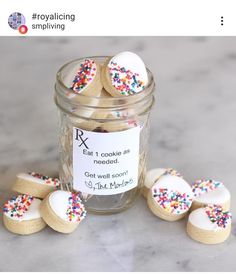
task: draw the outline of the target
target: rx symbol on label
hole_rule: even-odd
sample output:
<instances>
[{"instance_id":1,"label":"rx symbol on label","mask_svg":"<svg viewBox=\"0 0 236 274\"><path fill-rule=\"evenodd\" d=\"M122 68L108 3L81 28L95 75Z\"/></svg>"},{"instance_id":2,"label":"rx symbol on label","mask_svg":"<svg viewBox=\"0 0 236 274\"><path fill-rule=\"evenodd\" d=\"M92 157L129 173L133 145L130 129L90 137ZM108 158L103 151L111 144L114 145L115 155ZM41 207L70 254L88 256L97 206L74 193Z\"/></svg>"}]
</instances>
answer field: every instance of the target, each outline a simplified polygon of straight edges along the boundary
<instances>
[{"instance_id":1,"label":"rx symbol on label","mask_svg":"<svg viewBox=\"0 0 236 274\"><path fill-rule=\"evenodd\" d=\"M85 138L83 137L84 133L83 131L77 128L76 129L76 135L75 139L80 142L79 146L80 148L83 144L84 145L86 149L90 149L89 148L86 143L86 142L88 139L89 138Z\"/></svg>"}]
</instances>

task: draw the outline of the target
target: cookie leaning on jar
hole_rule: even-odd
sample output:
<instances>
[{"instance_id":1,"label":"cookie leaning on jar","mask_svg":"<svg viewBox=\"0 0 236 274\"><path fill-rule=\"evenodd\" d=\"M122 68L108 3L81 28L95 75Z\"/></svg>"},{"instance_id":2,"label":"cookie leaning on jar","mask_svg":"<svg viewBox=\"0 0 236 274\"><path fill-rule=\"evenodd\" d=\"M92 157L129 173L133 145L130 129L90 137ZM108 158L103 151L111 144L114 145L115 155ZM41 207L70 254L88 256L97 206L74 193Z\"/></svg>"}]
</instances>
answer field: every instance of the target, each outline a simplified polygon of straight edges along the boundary
<instances>
[{"instance_id":1,"label":"cookie leaning on jar","mask_svg":"<svg viewBox=\"0 0 236 274\"><path fill-rule=\"evenodd\" d=\"M125 100L125 97L142 92L142 91L148 83L148 76L145 64L139 56L131 52L126 51L117 54L114 56L107 59L102 67L101 74L101 80L104 87L104 91L103 95L107 98L110 96L115 97L120 97L120 101ZM130 109L126 110L121 110L109 115L111 121L100 125L100 130L107 132L113 132L125 130L134 127L140 127L140 130L142 130L143 124L137 117L134 110ZM145 165L146 161L145 152L140 152L139 177L144 176L145 170Z\"/></svg>"},{"instance_id":2,"label":"cookie leaning on jar","mask_svg":"<svg viewBox=\"0 0 236 274\"><path fill-rule=\"evenodd\" d=\"M93 116L96 117L96 111L88 107L87 108L83 108L76 106L78 103L86 105L96 105L98 101L92 97L100 97L102 90L102 84L100 78L101 65L96 61L90 58L84 58L80 63L73 66L68 74L64 78L64 85L68 88L65 95L72 104L74 104L72 111L75 114L68 121L75 126L80 124L84 122L83 117L89 117ZM88 129L93 128L93 126L89 126ZM58 78L59 78L60 73L59 71Z\"/></svg>"},{"instance_id":3,"label":"cookie leaning on jar","mask_svg":"<svg viewBox=\"0 0 236 274\"><path fill-rule=\"evenodd\" d=\"M103 66L102 69L101 77L103 85L107 92L108 92L114 97L121 97L139 93L144 89L148 82L148 76L146 68L144 63L141 58L137 55L131 52L122 52L108 59Z\"/></svg>"}]
</instances>

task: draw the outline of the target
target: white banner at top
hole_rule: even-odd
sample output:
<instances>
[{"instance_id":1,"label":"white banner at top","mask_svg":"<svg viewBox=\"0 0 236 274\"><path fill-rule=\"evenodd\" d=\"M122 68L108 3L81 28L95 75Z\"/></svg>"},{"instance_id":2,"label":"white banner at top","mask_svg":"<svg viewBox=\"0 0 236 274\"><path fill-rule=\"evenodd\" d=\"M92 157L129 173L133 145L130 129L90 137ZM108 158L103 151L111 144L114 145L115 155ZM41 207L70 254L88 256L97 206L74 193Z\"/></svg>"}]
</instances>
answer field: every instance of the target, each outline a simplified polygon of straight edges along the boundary
<instances>
[{"instance_id":1,"label":"white banner at top","mask_svg":"<svg viewBox=\"0 0 236 274\"><path fill-rule=\"evenodd\" d=\"M0 0L0 35L3 36L122 36L184 36L205 36L212 35L217 36L236 35L236 0L126 0L80 0L58 1L42 0L38 1L26 0Z\"/></svg>"}]
</instances>

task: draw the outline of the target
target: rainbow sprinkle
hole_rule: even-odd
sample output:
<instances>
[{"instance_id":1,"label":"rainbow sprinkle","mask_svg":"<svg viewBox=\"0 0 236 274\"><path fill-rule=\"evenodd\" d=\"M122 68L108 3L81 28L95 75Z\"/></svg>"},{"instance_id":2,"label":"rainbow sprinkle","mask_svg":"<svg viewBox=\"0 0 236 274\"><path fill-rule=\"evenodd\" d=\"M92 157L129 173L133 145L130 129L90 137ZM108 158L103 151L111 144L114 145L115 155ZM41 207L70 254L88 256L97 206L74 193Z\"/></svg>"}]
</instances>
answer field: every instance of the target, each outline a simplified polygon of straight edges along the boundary
<instances>
[{"instance_id":1,"label":"rainbow sprinkle","mask_svg":"<svg viewBox=\"0 0 236 274\"><path fill-rule=\"evenodd\" d=\"M189 210L190 207L192 203L192 199L189 195L185 193L181 193L177 191L168 190L167 188L158 188L160 189L153 188L152 191L153 196L155 201L165 210L170 213L177 214L181 214Z\"/></svg>"},{"instance_id":2,"label":"rainbow sprinkle","mask_svg":"<svg viewBox=\"0 0 236 274\"><path fill-rule=\"evenodd\" d=\"M196 180L192 185L192 190L194 194L195 197L198 197L205 193L207 193L216 189L220 187L222 187L225 185L221 182L212 180Z\"/></svg>"},{"instance_id":3,"label":"rainbow sprinkle","mask_svg":"<svg viewBox=\"0 0 236 274\"><path fill-rule=\"evenodd\" d=\"M129 95L142 91L145 87L144 83L140 78L139 74L126 69L125 67L121 67L116 63L112 61L111 61L108 66L111 78L112 84L117 90L119 90L122 95Z\"/></svg>"},{"instance_id":4,"label":"rainbow sprinkle","mask_svg":"<svg viewBox=\"0 0 236 274\"><path fill-rule=\"evenodd\" d=\"M86 211L79 196L81 194L77 193L71 193L71 195L68 200L69 204L66 214L69 221L72 222L78 222L82 221L85 217L86 215Z\"/></svg>"},{"instance_id":5,"label":"rainbow sprinkle","mask_svg":"<svg viewBox=\"0 0 236 274\"><path fill-rule=\"evenodd\" d=\"M91 83L94 78L96 74L96 69L97 71L96 65L94 61L89 59L85 59L83 63L80 64L80 67L73 81L73 84L71 88L75 93L80 93L83 89L87 87L87 85Z\"/></svg>"},{"instance_id":6,"label":"rainbow sprinkle","mask_svg":"<svg viewBox=\"0 0 236 274\"><path fill-rule=\"evenodd\" d=\"M51 178L47 176L34 172L32 172L28 173L28 174L38 179L42 180L47 184L53 184L57 189L60 185L60 183L59 179L55 178Z\"/></svg>"},{"instance_id":7,"label":"rainbow sprinkle","mask_svg":"<svg viewBox=\"0 0 236 274\"><path fill-rule=\"evenodd\" d=\"M228 211L223 211L223 210L222 206L218 205L208 205L205 209L205 211L208 217L212 223L216 223L218 227L224 228L229 224L232 217L231 213Z\"/></svg>"},{"instance_id":8,"label":"rainbow sprinkle","mask_svg":"<svg viewBox=\"0 0 236 274\"><path fill-rule=\"evenodd\" d=\"M35 198L32 196L25 194L23 194L16 197L12 197L4 206L3 208L3 212L10 217L21 219L23 216L28 210L31 204Z\"/></svg>"}]
</instances>

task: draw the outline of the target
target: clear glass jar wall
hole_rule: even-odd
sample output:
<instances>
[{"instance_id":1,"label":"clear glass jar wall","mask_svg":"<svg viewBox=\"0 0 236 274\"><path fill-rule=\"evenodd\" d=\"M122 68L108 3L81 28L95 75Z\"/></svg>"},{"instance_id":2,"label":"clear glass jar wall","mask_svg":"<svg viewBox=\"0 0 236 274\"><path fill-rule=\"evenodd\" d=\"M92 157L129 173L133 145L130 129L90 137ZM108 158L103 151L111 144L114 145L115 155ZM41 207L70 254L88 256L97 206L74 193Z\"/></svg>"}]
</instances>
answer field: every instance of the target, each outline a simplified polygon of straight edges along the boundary
<instances>
[{"instance_id":1,"label":"clear glass jar wall","mask_svg":"<svg viewBox=\"0 0 236 274\"><path fill-rule=\"evenodd\" d=\"M87 131L102 132L120 132L135 127L139 127L140 131L139 142L139 154L138 181L138 185L132 189L119 194L107 195L96 195L88 194L83 192L82 197L88 211L101 214L108 214L122 211L132 206L139 195L145 178L150 126L149 123L149 114L154 101L153 91L155 86L152 74L147 68L149 80L148 84L142 92L136 94L123 97L89 97L82 94L74 95L70 88L69 77L78 65L84 59L80 59L71 62L65 65L59 70L55 87L55 102L59 109L60 132L59 133L59 177L64 186L64 189L74 190L73 177L73 127L79 128ZM102 65L108 57L87 57L97 61ZM114 149L117 147L114 142Z\"/></svg>"}]
</instances>

